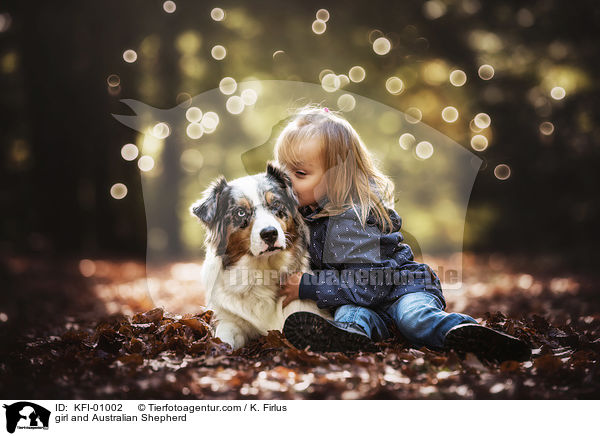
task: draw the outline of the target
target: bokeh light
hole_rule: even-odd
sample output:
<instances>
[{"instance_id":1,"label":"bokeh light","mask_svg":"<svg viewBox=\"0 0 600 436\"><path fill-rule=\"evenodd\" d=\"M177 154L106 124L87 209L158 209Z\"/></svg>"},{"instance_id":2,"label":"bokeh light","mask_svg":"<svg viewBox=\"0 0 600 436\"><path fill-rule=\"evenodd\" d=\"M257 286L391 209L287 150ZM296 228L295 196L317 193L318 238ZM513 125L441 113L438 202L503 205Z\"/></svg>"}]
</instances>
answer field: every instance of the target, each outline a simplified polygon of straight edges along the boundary
<instances>
[{"instance_id":1,"label":"bokeh light","mask_svg":"<svg viewBox=\"0 0 600 436\"><path fill-rule=\"evenodd\" d=\"M225 17L225 13L223 9L219 8L213 8L211 11L211 18L215 21L222 21Z\"/></svg>"},{"instance_id":2,"label":"bokeh light","mask_svg":"<svg viewBox=\"0 0 600 436\"><path fill-rule=\"evenodd\" d=\"M546 122L548 121L541 123L539 129L542 134L547 136L551 135L554 131L555 127L554 126L551 122Z\"/></svg>"},{"instance_id":3,"label":"bokeh light","mask_svg":"<svg viewBox=\"0 0 600 436\"><path fill-rule=\"evenodd\" d=\"M113 198L118 200L122 199L126 196L128 191L126 185L122 183L117 183L113 185L112 186L110 190L110 194Z\"/></svg>"},{"instance_id":4,"label":"bokeh light","mask_svg":"<svg viewBox=\"0 0 600 436\"><path fill-rule=\"evenodd\" d=\"M192 97L189 93L183 92L182 92L177 95L176 99L177 105L184 107L190 107L192 102Z\"/></svg>"},{"instance_id":5,"label":"bokeh light","mask_svg":"<svg viewBox=\"0 0 600 436\"><path fill-rule=\"evenodd\" d=\"M409 107L405 112L405 118L408 123L412 124L416 124L421 121L422 117L422 111L419 109L415 107Z\"/></svg>"},{"instance_id":6,"label":"bokeh light","mask_svg":"<svg viewBox=\"0 0 600 436\"><path fill-rule=\"evenodd\" d=\"M361 66L353 66L349 71L349 79L353 82L358 83L364 80L366 76L366 72L364 68Z\"/></svg>"},{"instance_id":7,"label":"bokeh light","mask_svg":"<svg viewBox=\"0 0 600 436\"><path fill-rule=\"evenodd\" d=\"M154 168L155 164L154 159L150 156L146 155L141 157L138 161L138 165L139 169L145 172L151 171Z\"/></svg>"},{"instance_id":8,"label":"bokeh light","mask_svg":"<svg viewBox=\"0 0 600 436\"><path fill-rule=\"evenodd\" d=\"M226 48L221 45L215 45L211 50L211 56L216 60L221 60L225 58L226 56Z\"/></svg>"},{"instance_id":9,"label":"bokeh light","mask_svg":"<svg viewBox=\"0 0 600 436\"><path fill-rule=\"evenodd\" d=\"M380 37L383 37L384 35L382 31L378 29L374 29L370 31L368 35L368 40L370 44L373 44L376 39Z\"/></svg>"},{"instance_id":10,"label":"bokeh light","mask_svg":"<svg viewBox=\"0 0 600 436\"><path fill-rule=\"evenodd\" d=\"M194 31L187 31L180 34L176 39L175 45L177 49L185 58L189 58L196 54L202 45L202 38L200 34Z\"/></svg>"},{"instance_id":11,"label":"bokeh light","mask_svg":"<svg viewBox=\"0 0 600 436\"><path fill-rule=\"evenodd\" d=\"M170 13L174 13L176 9L176 5L174 1L168 0L163 3L163 8L165 12Z\"/></svg>"},{"instance_id":12,"label":"bokeh light","mask_svg":"<svg viewBox=\"0 0 600 436\"><path fill-rule=\"evenodd\" d=\"M436 86L440 85L448 80L449 75L447 66L445 62L441 60L437 59L424 63L421 68L423 80L430 85Z\"/></svg>"},{"instance_id":13,"label":"bokeh light","mask_svg":"<svg viewBox=\"0 0 600 436\"><path fill-rule=\"evenodd\" d=\"M244 109L245 106L243 101L241 97L239 96L232 96L227 99L226 106L227 111L231 113L236 115L242 113Z\"/></svg>"},{"instance_id":14,"label":"bokeh light","mask_svg":"<svg viewBox=\"0 0 600 436\"><path fill-rule=\"evenodd\" d=\"M246 105L254 105L256 102L258 97L256 91L252 89L247 89L241 92L241 98L245 106Z\"/></svg>"},{"instance_id":15,"label":"bokeh light","mask_svg":"<svg viewBox=\"0 0 600 436\"><path fill-rule=\"evenodd\" d=\"M472 118L469 123L469 128L472 132L477 133L481 132L483 129L476 126L475 122Z\"/></svg>"},{"instance_id":16,"label":"bokeh light","mask_svg":"<svg viewBox=\"0 0 600 436\"><path fill-rule=\"evenodd\" d=\"M168 124L163 122L160 122L155 125L152 130L152 135L159 139L163 139L169 136L170 134L170 128Z\"/></svg>"},{"instance_id":17,"label":"bokeh light","mask_svg":"<svg viewBox=\"0 0 600 436\"><path fill-rule=\"evenodd\" d=\"M415 136L409 133L403 133L399 138L399 143L401 147L405 150L409 150L411 147L415 145L416 141Z\"/></svg>"},{"instance_id":18,"label":"bokeh light","mask_svg":"<svg viewBox=\"0 0 600 436\"><path fill-rule=\"evenodd\" d=\"M383 37L378 37L373 43L373 50L376 54L380 55L384 55L388 53L391 49L391 43L387 38Z\"/></svg>"},{"instance_id":19,"label":"bokeh light","mask_svg":"<svg viewBox=\"0 0 600 436\"><path fill-rule=\"evenodd\" d=\"M138 147L134 144L129 143L124 145L121 149L121 156L127 161L132 161L136 159L139 153Z\"/></svg>"},{"instance_id":20,"label":"bokeh light","mask_svg":"<svg viewBox=\"0 0 600 436\"><path fill-rule=\"evenodd\" d=\"M491 119L489 115L485 113L480 113L475 116L473 120L475 125L480 129L484 129L490 126L491 122Z\"/></svg>"},{"instance_id":21,"label":"bokeh light","mask_svg":"<svg viewBox=\"0 0 600 436\"><path fill-rule=\"evenodd\" d=\"M180 161L181 165L185 171L191 173L195 173L203 167L204 162L204 158L202 154L199 150L193 149L187 149L181 154Z\"/></svg>"},{"instance_id":22,"label":"bokeh light","mask_svg":"<svg viewBox=\"0 0 600 436\"><path fill-rule=\"evenodd\" d=\"M236 91L237 87L237 82L231 77L226 77L221 80L219 84L219 88L222 93L226 95L230 95L234 93Z\"/></svg>"},{"instance_id":23,"label":"bokeh light","mask_svg":"<svg viewBox=\"0 0 600 436\"><path fill-rule=\"evenodd\" d=\"M110 74L107 79L107 83L109 87L118 87L120 84L120 77L116 74Z\"/></svg>"},{"instance_id":24,"label":"bokeh light","mask_svg":"<svg viewBox=\"0 0 600 436\"><path fill-rule=\"evenodd\" d=\"M534 283L534 279L532 275L528 274L521 274L519 277L517 282L519 287L523 289L529 289Z\"/></svg>"},{"instance_id":25,"label":"bokeh light","mask_svg":"<svg viewBox=\"0 0 600 436\"><path fill-rule=\"evenodd\" d=\"M423 5L423 13L425 17L431 20L434 20L443 16L447 12L447 8L445 4L438 0L432 0L426 1Z\"/></svg>"},{"instance_id":26,"label":"bokeh light","mask_svg":"<svg viewBox=\"0 0 600 436\"><path fill-rule=\"evenodd\" d=\"M397 95L401 94L404 89L404 85L402 80L399 78L394 76L387 79L385 86L386 86L387 91L393 95Z\"/></svg>"},{"instance_id":27,"label":"bokeh light","mask_svg":"<svg viewBox=\"0 0 600 436\"><path fill-rule=\"evenodd\" d=\"M337 91L340 87L341 83L340 79L336 74L332 73L328 73L323 77L322 82L321 84L323 89L328 92L333 92Z\"/></svg>"},{"instance_id":28,"label":"bokeh light","mask_svg":"<svg viewBox=\"0 0 600 436\"><path fill-rule=\"evenodd\" d=\"M218 114L212 111L208 111L210 112L206 112L202 119L201 124L203 128L205 133L212 133L216 129L218 125L220 120Z\"/></svg>"},{"instance_id":29,"label":"bokeh light","mask_svg":"<svg viewBox=\"0 0 600 436\"><path fill-rule=\"evenodd\" d=\"M324 9L319 9L316 14L316 18L325 22L329 21L330 15L328 11L329 10Z\"/></svg>"},{"instance_id":30,"label":"bokeh light","mask_svg":"<svg viewBox=\"0 0 600 436\"><path fill-rule=\"evenodd\" d=\"M312 22L312 30L315 34L319 35L324 33L325 32L327 27L326 22L318 19Z\"/></svg>"},{"instance_id":31,"label":"bokeh light","mask_svg":"<svg viewBox=\"0 0 600 436\"><path fill-rule=\"evenodd\" d=\"M186 131L187 136L191 139L198 139L202 137L204 133L204 129L203 129L202 125L196 122L192 122L187 126Z\"/></svg>"},{"instance_id":32,"label":"bokeh light","mask_svg":"<svg viewBox=\"0 0 600 436\"><path fill-rule=\"evenodd\" d=\"M337 103L338 107L341 111L346 112L352 111L355 107L356 105L356 101L354 97L350 94L343 94L338 98Z\"/></svg>"},{"instance_id":33,"label":"bokeh light","mask_svg":"<svg viewBox=\"0 0 600 436\"><path fill-rule=\"evenodd\" d=\"M459 87L463 86L466 82L467 80L467 76L465 72L461 70L454 70L449 74L449 79L450 83L454 86Z\"/></svg>"},{"instance_id":34,"label":"bokeh light","mask_svg":"<svg viewBox=\"0 0 600 436\"><path fill-rule=\"evenodd\" d=\"M511 170L509 166L505 164L500 164L495 167L494 172L495 177L499 179L500 180L504 180L508 179L511 175Z\"/></svg>"},{"instance_id":35,"label":"bokeh light","mask_svg":"<svg viewBox=\"0 0 600 436\"><path fill-rule=\"evenodd\" d=\"M164 146L164 140L158 138L152 134L153 128L149 126L141 137L140 153L157 156L160 154Z\"/></svg>"},{"instance_id":36,"label":"bokeh light","mask_svg":"<svg viewBox=\"0 0 600 436\"><path fill-rule=\"evenodd\" d=\"M426 159L430 158L433 154L434 151L433 146L430 142L426 141L420 141L415 148L415 152L417 156L421 159Z\"/></svg>"},{"instance_id":37,"label":"bokeh light","mask_svg":"<svg viewBox=\"0 0 600 436\"><path fill-rule=\"evenodd\" d=\"M453 123L457 120L459 116L459 112L458 111L455 107L449 106L445 107L442 111L442 118L445 122L449 123Z\"/></svg>"},{"instance_id":38,"label":"bokeh light","mask_svg":"<svg viewBox=\"0 0 600 436\"><path fill-rule=\"evenodd\" d=\"M558 86L553 88L552 89L550 94L553 99L557 100L561 100L566 96L566 92L564 88Z\"/></svg>"},{"instance_id":39,"label":"bokeh light","mask_svg":"<svg viewBox=\"0 0 600 436\"><path fill-rule=\"evenodd\" d=\"M350 83L349 77L348 76L344 74L341 74L337 76L340 80L340 88L342 88L345 86Z\"/></svg>"},{"instance_id":40,"label":"bokeh light","mask_svg":"<svg viewBox=\"0 0 600 436\"><path fill-rule=\"evenodd\" d=\"M319 81L322 82L325 75L329 74L333 74L335 75L334 71L330 69L324 69L320 71L319 76Z\"/></svg>"},{"instance_id":41,"label":"bokeh light","mask_svg":"<svg viewBox=\"0 0 600 436\"><path fill-rule=\"evenodd\" d=\"M523 8L518 11L516 16L518 24L523 27L532 27L535 21L535 18L533 14L529 9Z\"/></svg>"},{"instance_id":42,"label":"bokeh light","mask_svg":"<svg viewBox=\"0 0 600 436\"><path fill-rule=\"evenodd\" d=\"M481 79L485 80L489 80L493 78L495 73L495 72L494 68L490 65L488 64L484 64L486 65L481 65L478 70L478 74Z\"/></svg>"},{"instance_id":43,"label":"bokeh light","mask_svg":"<svg viewBox=\"0 0 600 436\"><path fill-rule=\"evenodd\" d=\"M481 151L485 150L488 146L488 138L483 135L477 134L479 135L474 135L471 139L470 143L472 148L477 151Z\"/></svg>"},{"instance_id":44,"label":"bokeh light","mask_svg":"<svg viewBox=\"0 0 600 436\"><path fill-rule=\"evenodd\" d=\"M186 118L189 122L194 123L199 123L202 118L202 110L197 107L190 107L186 112Z\"/></svg>"},{"instance_id":45,"label":"bokeh light","mask_svg":"<svg viewBox=\"0 0 600 436\"><path fill-rule=\"evenodd\" d=\"M89 259L82 259L79 263L79 270L82 276L86 277L87 278L91 277L95 274L96 270L96 263Z\"/></svg>"},{"instance_id":46,"label":"bokeh light","mask_svg":"<svg viewBox=\"0 0 600 436\"><path fill-rule=\"evenodd\" d=\"M504 46L503 40L494 32L481 29L476 29L469 32L468 39L469 45L475 50L479 52L488 54L492 53L495 54L500 52Z\"/></svg>"},{"instance_id":47,"label":"bokeh light","mask_svg":"<svg viewBox=\"0 0 600 436\"><path fill-rule=\"evenodd\" d=\"M123 58L126 62L131 63L135 62L137 59L137 54L134 50L130 49L127 50L123 52Z\"/></svg>"}]
</instances>

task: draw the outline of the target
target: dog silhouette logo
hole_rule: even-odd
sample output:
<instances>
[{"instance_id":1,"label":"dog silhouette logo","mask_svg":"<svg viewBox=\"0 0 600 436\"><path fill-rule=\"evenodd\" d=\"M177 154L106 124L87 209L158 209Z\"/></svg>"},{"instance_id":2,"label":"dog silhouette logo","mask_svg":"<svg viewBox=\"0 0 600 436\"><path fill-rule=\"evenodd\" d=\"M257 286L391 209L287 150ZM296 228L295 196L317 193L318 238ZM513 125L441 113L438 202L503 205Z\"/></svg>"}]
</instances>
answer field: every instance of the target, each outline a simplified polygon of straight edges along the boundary
<instances>
[{"instance_id":1,"label":"dog silhouette logo","mask_svg":"<svg viewBox=\"0 0 600 436\"><path fill-rule=\"evenodd\" d=\"M142 187L148 232L146 256L147 265L160 265L173 253L183 250L198 254L202 238L192 217L183 219L181 204L189 204L199 186L206 186L219 175L231 179L264 171L267 161L274 158L274 146L281 133L305 105L324 106L350 123L386 174L395 183L391 207L402 219L402 251L408 245L412 250L412 260L430 265L439 277L445 290L463 289L462 270L463 237L471 191L484 160L468 148L423 122L392 107L344 89L331 92L314 83L280 80L249 80L236 83L235 95L225 94L220 87L206 91L169 108L157 108L132 99L119 100L128 107L127 114L112 114L115 119L137 132L134 160L139 159ZM378 246L373 243L361 258L377 259ZM323 262L337 263L338 253L325 249ZM327 248L340 233L326 231L324 242ZM338 103L343 98L350 98L355 102L350 109L342 109ZM350 168L358 166L347 159L341 159L335 168ZM328 231L341 224L332 218L329 222ZM149 269L146 278L161 280ZM148 292L152 299L159 298L149 285Z\"/></svg>"},{"instance_id":2,"label":"dog silhouette logo","mask_svg":"<svg viewBox=\"0 0 600 436\"><path fill-rule=\"evenodd\" d=\"M43 407L31 402L21 401L23 402L17 402L11 405L2 405L6 410L6 428L9 433L14 433L17 428L22 429L48 429L50 416L51 412Z\"/></svg>"}]
</instances>

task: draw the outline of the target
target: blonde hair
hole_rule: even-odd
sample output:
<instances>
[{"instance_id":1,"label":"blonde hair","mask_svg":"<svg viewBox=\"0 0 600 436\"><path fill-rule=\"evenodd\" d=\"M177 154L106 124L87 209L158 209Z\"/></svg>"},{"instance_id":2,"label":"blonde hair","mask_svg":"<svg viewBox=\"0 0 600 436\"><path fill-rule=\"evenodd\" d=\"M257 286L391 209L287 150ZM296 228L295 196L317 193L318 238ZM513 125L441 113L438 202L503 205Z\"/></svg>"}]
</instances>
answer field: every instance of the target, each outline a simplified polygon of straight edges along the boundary
<instances>
[{"instance_id":1,"label":"blonde hair","mask_svg":"<svg viewBox=\"0 0 600 436\"><path fill-rule=\"evenodd\" d=\"M321 145L321 159L324 164L328 201L315 217L338 215L351 207L357 213L364 229L370 211L372 209L376 220L384 231L391 232L393 227L387 208L393 209L394 185L393 181L379 170L375 159L366 147L358 134L348 121L332 111L317 105L308 105L299 110L277 138L274 149L274 157L283 167L297 166L302 160L298 153L298 145L314 138L319 138Z\"/></svg>"}]
</instances>

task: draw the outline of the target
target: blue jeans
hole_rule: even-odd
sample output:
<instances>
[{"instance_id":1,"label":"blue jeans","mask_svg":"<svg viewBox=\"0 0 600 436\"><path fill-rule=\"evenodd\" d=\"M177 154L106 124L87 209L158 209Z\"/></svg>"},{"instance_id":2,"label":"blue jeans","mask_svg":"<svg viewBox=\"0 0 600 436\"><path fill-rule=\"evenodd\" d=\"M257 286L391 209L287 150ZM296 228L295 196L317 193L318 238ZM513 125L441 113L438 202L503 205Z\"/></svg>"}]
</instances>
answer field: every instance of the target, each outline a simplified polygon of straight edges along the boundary
<instances>
[{"instance_id":1,"label":"blue jeans","mask_svg":"<svg viewBox=\"0 0 600 436\"><path fill-rule=\"evenodd\" d=\"M444 311L441 301L433 294L426 292L407 293L383 310L393 319L396 326L405 338L415 345L439 349L443 348L445 334L454 326L465 323L477 323L475 319L467 315L458 313L448 313ZM383 319L373 310L365 307L352 305L343 305L336 309L334 317L335 321L356 323L361 326L374 341L379 341L390 337L389 331Z\"/></svg>"}]
</instances>

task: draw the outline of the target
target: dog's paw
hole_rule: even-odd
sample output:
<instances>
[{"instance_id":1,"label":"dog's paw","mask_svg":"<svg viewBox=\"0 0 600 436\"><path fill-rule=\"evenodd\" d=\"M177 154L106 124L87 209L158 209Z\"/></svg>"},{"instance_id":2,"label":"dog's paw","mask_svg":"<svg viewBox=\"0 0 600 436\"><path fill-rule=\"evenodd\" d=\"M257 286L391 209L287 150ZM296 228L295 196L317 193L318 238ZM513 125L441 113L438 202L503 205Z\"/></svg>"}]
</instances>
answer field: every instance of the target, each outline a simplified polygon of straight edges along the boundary
<instances>
[{"instance_id":1,"label":"dog's paw","mask_svg":"<svg viewBox=\"0 0 600 436\"><path fill-rule=\"evenodd\" d=\"M234 351L244 346L246 342L246 336L242 333L238 327L230 324L220 324L217 328L215 333L218 338L223 342L231 346L232 350Z\"/></svg>"}]
</instances>

